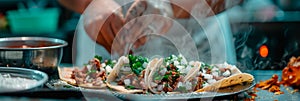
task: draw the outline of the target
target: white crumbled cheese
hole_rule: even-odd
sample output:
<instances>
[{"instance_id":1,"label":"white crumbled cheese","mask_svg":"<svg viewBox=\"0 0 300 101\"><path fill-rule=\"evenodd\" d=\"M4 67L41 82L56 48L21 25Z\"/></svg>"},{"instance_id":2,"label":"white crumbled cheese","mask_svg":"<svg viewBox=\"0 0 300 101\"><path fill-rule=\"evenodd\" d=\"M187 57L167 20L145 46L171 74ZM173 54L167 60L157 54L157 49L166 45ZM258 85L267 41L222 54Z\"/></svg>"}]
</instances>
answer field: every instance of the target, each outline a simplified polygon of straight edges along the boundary
<instances>
[{"instance_id":1,"label":"white crumbled cheese","mask_svg":"<svg viewBox=\"0 0 300 101\"><path fill-rule=\"evenodd\" d=\"M101 67L105 67L106 65L107 64L103 63L102 62Z\"/></svg>"},{"instance_id":2,"label":"white crumbled cheese","mask_svg":"<svg viewBox=\"0 0 300 101\"><path fill-rule=\"evenodd\" d=\"M192 88L192 83L190 82L186 82L185 84L186 90L191 90Z\"/></svg>"},{"instance_id":3,"label":"white crumbled cheese","mask_svg":"<svg viewBox=\"0 0 300 101\"><path fill-rule=\"evenodd\" d=\"M226 70L222 75L226 77L230 76L231 74L229 70Z\"/></svg>"},{"instance_id":4,"label":"white crumbled cheese","mask_svg":"<svg viewBox=\"0 0 300 101\"><path fill-rule=\"evenodd\" d=\"M204 78L207 79L213 79L213 76L209 74L203 74Z\"/></svg>"},{"instance_id":5,"label":"white crumbled cheese","mask_svg":"<svg viewBox=\"0 0 300 101\"><path fill-rule=\"evenodd\" d=\"M108 65L105 67L106 71L110 73L112 70L112 68Z\"/></svg>"},{"instance_id":6,"label":"white crumbled cheese","mask_svg":"<svg viewBox=\"0 0 300 101\"><path fill-rule=\"evenodd\" d=\"M194 61L190 61L189 64L190 65L194 65Z\"/></svg>"},{"instance_id":7,"label":"white crumbled cheese","mask_svg":"<svg viewBox=\"0 0 300 101\"><path fill-rule=\"evenodd\" d=\"M174 60L174 65L177 66L179 66L180 63L176 60L175 62Z\"/></svg>"},{"instance_id":8,"label":"white crumbled cheese","mask_svg":"<svg viewBox=\"0 0 300 101\"><path fill-rule=\"evenodd\" d=\"M215 83L217 81L214 79L208 79L207 83L208 82L210 84Z\"/></svg>"},{"instance_id":9,"label":"white crumbled cheese","mask_svg":"<svg viewBox=\"0 0 300 101\"><path fill-rule=\"evenodd\" d=\"M216 71L214 71L213 70L212 75L218 77L219 75L220 74Z\"/></svg>"},{"instance_id":10,"label":"white crumbled cheese","mask_svg":"<svg viewBox=\"0 0 300 101\"><path fill-rule=\"evenodd\" d=\"M125 79L124 82L125 86L129 86L131 83L130 79Z\"/></svg>"},{"instance_id":11,"label":"white crumbled cheese","mask_svg":"<svg viewBox=\"0 0 300 101\"><path fill-rule=\"evenodd\" d=\"M123 60L124 64L128 64L129 63L129 59L127 58L123 58Z\"/></svg>"}]
</instances>

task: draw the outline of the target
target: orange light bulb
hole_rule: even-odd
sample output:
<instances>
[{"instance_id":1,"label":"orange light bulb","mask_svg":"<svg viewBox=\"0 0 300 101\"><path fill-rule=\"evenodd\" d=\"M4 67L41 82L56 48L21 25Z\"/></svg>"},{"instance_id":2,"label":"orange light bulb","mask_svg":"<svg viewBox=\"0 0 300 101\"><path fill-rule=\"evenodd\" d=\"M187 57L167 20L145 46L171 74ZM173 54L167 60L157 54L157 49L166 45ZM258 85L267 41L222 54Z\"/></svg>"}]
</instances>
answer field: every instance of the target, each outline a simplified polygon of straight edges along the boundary
<instances>
[{"instance_id":1,"label":"orange light bulb","mask_svg":"<svg viewBox=\"0 0 300 101\"><path fill-rule=\"evenodd\" d=\"M267 46L266 45L262 45L259 50L260 56L264 58L268 56L269 50Z\"/></svg>"}]
</instances>

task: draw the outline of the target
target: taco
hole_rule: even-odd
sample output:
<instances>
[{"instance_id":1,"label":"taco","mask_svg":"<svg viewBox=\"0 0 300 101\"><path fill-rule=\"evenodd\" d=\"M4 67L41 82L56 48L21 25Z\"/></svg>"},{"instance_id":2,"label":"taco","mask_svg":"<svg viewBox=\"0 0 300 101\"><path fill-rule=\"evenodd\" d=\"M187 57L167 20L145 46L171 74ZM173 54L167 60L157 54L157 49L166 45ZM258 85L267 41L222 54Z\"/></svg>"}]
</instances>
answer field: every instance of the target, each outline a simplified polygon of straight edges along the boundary
<instances>
[{"instance_id":1,"label":"taco","mask_svg":"<svg viewBox=\"0 0 300 101\"><path fill-rule=\"evenodd\" d=\"M252 75L245 73L240 72L240 71L236 66L227 64L228 63L214 65L210 65L202 63L200 67L201 68L198 68L197 72L192 73L188 75L184 81L185 82L193 82L193 83L197 82L195 88L193 89L197 92L210 91L215 91L221 88L227 87L243 83L244 82L252 82L254 79Z\"/></svg>"},{"instance_id":2,"label":"taco","mask_svg":"<svg viewBox=\"0 0 300 101\"><path fill-rule=\"evenodd\" d=\"M106 88L106 82L105 84L106 77L114 63L112 61L108 60L101 64L101 58L98 57L100 56L95 56L95 58L91 59L81 70L77 68L58 68L59 74L60 79L72 85L81 87L86 88L90 88L97 89Z\"/></svg>"},{"instance_id":3,"label":"taco","mask_svg":"<svg viewBox=\"0 0 300 101\"><path fill-rule=\"evenodd\" d=\"M113 69L107 77L107 81L108 87L109 87L114 90L118 91L122 93L143 93L148 90L147 89L145 79L148 77L144 74L147 74L149 70L147 68L146 70L148 63L148 59L144 57L139 56L127 55L129 56L124 56L120 57L118 61L114 67L113 68ZM155 64L156 59L152 60L149 65L152 65L154 62Z\"/></svg>"},{"instance_id":4,"label":"taco","mask_svg":"<svg viewBox=\"0 0 300 101\"><path fill-rule=\"evenodd\" d=\"M187 74L189 74L194 71L196 64L195 66L193 61L188 63L187 62L185 58L181 55L175 56L176 55L171 55L171 56L164 59L160 59L153 68L153 69L150 73L147 82L148 80L148 86L149 90L153 93L159 94L160 93L175 93L186 92L182 90L184 89L179 88L178 85L182 85L184 79Z\"/></svg>"}]
</instances>

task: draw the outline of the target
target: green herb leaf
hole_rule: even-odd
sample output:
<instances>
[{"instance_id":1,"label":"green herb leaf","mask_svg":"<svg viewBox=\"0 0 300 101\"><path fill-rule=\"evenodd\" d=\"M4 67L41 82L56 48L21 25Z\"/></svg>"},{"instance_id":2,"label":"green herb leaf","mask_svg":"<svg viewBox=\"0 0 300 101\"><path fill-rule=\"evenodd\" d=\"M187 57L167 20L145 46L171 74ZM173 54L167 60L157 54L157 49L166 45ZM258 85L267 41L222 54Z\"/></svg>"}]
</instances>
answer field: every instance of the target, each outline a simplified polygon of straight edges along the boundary
<instances>
[{"instance_id":1,"label":"green herb leaf","mask_svg":"<svg viewBox=\"0 0 300 101\"><path fill-rule=\"evenodd\" d=\"M131 85L125 87L128 89L135 89L135 87Z\"/></svg>"},{"instance_id":2,"label":"green herb leaf","mask_svg":"<svg viewBox=\"0 0 300 101\"><path fill-rule=\"evenodd\" d=\"M63 87L67 88L71 88L73 87L69 85L65 85Z\"/></svg>"},{"instance_id":3,"label":"green herb leaf","mask_svg":"<svg viewBox=\"0 0 300 101\"><path fill-rule=\"evenodd\" d=\"M137 75L140 75L141 71L142 71L147 67L143 67L143 65L146 61L147 64L148 60L148 59L144 57L140 56L134 56L130 54L129 56L128 54L129 62L130 66L132 71Z\"/></svg>"},{"instance_id":4,"label":"green herb leaf","mask_svg":"<svg viewBox=\"0 0 300 101\"><path fill-rule=\"evenodd\" d=\"M98 55L96 55L93 57L97 59L101 62L102 61L102 57Z\"/></svg>"}]
</instances>

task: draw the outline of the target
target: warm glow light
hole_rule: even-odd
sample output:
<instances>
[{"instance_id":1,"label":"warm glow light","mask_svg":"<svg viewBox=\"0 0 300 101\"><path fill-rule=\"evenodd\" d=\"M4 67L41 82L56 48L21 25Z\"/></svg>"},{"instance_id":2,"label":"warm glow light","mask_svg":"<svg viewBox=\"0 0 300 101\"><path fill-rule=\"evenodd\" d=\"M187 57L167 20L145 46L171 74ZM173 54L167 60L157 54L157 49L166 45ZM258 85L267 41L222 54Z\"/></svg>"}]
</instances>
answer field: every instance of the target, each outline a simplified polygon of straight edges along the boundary
<instances>
[{"instance_id":1,"label":"warm glow light","mask_svg":"<svg viewBox=\"0 0 300 101\"><path fill-rule=\"evenodd\" d=\"M262 45L259 50L260 56L265 58L266 57L268 56L268 51L269 53L268 47L266 45Z\"/></svg>"}]
</instances>

